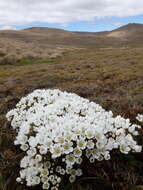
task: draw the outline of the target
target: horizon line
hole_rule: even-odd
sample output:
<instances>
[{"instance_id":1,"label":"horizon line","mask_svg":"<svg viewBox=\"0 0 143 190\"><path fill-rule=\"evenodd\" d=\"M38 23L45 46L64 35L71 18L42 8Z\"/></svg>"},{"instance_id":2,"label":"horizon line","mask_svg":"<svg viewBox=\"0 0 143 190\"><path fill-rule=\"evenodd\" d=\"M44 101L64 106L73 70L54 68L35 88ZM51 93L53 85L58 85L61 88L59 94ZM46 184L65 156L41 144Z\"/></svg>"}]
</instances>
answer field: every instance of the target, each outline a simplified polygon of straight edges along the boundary
<instances>
[{"instance_id":1,"label":"horizon line","mask_svg":"<svg viewBox=\"0 0 143 190\"><path fill-rule=\"evenodd\" d=\"M0 30L0 32L5 31L19 31L31 29L35 28L39 28L52 29L62 30L70 32L75 32L79 33L77 32L94 33L109 32L110 32L117 29L121 28L125 26L133 24L138 25L143 25L142 23L134 22L129 22L128 24L124 24L120 26L115 28L116 29L110 30L104 30L98 31L94 31L90 32L92 31L77 30L72 30L64 29L61 27L55 27L41 26L34 26L34 25L32 26L20 28L6 29L4 29Z\"/></svg>"}]
</instances>

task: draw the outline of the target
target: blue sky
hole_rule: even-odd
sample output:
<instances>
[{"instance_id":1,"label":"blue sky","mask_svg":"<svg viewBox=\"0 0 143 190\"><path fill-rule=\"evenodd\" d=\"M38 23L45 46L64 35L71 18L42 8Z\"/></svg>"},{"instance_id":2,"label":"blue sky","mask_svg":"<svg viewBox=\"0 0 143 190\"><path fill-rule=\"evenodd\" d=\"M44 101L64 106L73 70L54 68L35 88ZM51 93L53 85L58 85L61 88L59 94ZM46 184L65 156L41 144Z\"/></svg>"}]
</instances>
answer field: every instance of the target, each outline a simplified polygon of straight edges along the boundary
<instances>
[{"instance_id":1,"label":"blue sky","mask_svg":"<svg viewBox=\"0 0 143 190\"><path fill-rule=\"evenodd\" d=\"M82 0L24 0L0 0L0 30L7 29L20 29L30 27L43 27L62 28L67 30L76 31L89 31L94 32L100 31L111 30L126 24L131 23L143 23L143 0Z\"/></svg>"},{"instance_id":2,"label":"blue sky","mask_svg":"<svg viewBox=\"0 0 143 190\"><path fill-rule=\"evenodd\" d=\"M37 23L33 23L29 25L23 25L15 27L15 29L21 29L29 27L43 27L58 28L73 31L84 31L95 32L113 30L121 26L131 23L138 23L143 24L143 15L138 15L140 16L126 17L121 18L115 17L108 17L101 19L97 19L91 22L76 22L70 23L64 26L64 25L55 24Z\"/></svg>"}]
</instances>

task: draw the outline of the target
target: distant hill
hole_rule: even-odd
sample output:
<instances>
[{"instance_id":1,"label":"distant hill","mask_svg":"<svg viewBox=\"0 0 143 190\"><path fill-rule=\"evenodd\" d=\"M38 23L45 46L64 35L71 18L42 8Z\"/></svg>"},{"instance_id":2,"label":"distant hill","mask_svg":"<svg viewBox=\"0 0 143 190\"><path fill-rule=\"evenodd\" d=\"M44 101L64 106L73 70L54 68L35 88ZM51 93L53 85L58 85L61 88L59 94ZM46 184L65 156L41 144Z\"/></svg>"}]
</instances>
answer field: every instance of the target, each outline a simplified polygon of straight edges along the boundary
<instances>
[{"instance_id":1,"label":"distant hill","mask_svg":"<svg viewBox=\"0 0 143 190\"><path fill-rule=\"evenodd\" d=\"M143 32L143 24L139 24L131 23L130 24L123 26L112 31L107 33L107 35L106 33L107 37L110 37L119 38L126 41L135 43L138 41L134 41L138 39L139 41L140 39L142 44L143 42L143 34L142 36Z\"/></svg>"},{"instance_id":2,"label":"distant hill","mask_svg":"<svg viewBox=\"0 0 143 190\"><path fill-rule=\"evenodd\" d=\"M32 43L37 43L42 45L57 46L112 46L136 44L136 45L141 44L143 44L143 24L138 24L133 23L126 25L116 29L112 31L98 32L74 32L68 31L61 29L50 28L40 27L34 27L21 30L6 30L0 31L0 40L10 40L19 42Z\"/></svg>"},{"instance_id":3,"label":"distant hill","mask_svg":"<svg viewBox=\"0 0 143 190\"><path fill-rule=\"evenodd\" d=\"M30 28L24 29L21 31L31 32L35 33L48 34L56 35L57 34L69 34L70 33L71 35L72 32L61 29L54 28L40 27L32 27Z\"/></svg>"},{"instance_id":4,"label":"distant hill","mask_svg":"<svg viewBox=\"0 0 143 190\"><path fill-rule=\"evenodd\" d=\"M131 23L128 24L123 26L122 26L114 30L115 31L126 31L131 32L132 31L137 32L135 31L143 30L143 24Z\"/></svg>"}]
</instances>

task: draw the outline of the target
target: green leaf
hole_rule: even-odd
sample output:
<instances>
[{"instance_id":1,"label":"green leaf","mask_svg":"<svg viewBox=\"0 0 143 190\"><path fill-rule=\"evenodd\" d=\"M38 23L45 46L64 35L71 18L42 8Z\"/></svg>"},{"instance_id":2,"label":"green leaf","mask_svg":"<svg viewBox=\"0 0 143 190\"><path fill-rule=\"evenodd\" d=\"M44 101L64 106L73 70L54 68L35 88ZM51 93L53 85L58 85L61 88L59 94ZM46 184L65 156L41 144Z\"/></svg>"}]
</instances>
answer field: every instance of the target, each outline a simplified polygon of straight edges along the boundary
<instances>
[{"instance_id":1,"label":"green leaf","mask_svg":"<svg viewBox=\"0 0 143 190\"><path fill-rule=\"evenodd\" d=\"M4 188L4 184L5 184L3 176L0 174L0 190L3 190Z\"/></svg>"}]
</instances>

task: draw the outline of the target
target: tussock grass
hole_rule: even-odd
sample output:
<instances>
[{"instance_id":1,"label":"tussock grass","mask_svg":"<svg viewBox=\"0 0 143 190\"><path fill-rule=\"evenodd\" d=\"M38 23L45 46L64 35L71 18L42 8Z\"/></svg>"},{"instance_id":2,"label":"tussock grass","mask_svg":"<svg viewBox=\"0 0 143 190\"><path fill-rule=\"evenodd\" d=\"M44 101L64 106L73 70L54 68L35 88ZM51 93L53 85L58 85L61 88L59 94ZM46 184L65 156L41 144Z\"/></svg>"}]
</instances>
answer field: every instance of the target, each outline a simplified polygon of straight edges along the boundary
<instances>
[{"instance_id":1,"label":"tussock grass","mask_svg":"<svg viewBox=\"0 0 143 190\"><path fill-rule=\"evenodd\" d=\"M21 40L9 39L1 39L0 42L0 65L8 65L25 64L30 64L37 60L43 60L43 62L45 58L45 61L49 59L51 60L54 59L59 58L66 52L74 49L73 47L69 47L63 46L65 47L55 46L54 49L51 45L45 44L44 45L35 41L30 42L28 43Z\"/></svg>"}]
</instances>

